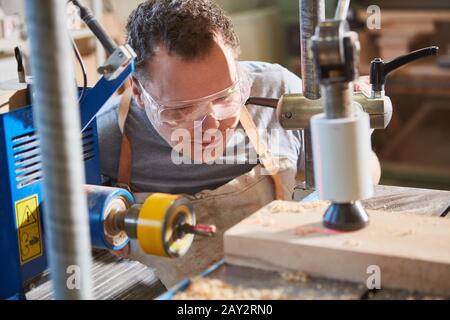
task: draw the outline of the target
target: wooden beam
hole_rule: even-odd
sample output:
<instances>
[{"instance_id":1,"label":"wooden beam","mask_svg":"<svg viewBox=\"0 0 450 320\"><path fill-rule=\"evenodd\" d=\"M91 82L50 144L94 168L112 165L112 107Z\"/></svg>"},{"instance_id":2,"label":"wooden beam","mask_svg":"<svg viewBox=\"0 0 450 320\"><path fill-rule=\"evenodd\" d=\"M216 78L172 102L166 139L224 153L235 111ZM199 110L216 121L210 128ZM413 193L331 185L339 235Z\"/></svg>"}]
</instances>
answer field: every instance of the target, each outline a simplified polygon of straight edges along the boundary
<instances>
[{"instance_id":1,"label":"wooden beam","mask_svg":"<svg viewBox=\"0 0 450 320\"><path fill-rule=\"evenodd\" d=\"M450 296L450 219L411 215L394 212L368 210L371 219L368 227L362 230L347 233L335 232L322 227L322 217L327 205L324 201L307 204L291 202L274 201L225 233L225 258L228 263L274 270L289 270L302 271L316 277L350 281L365 285L369 277L370 266L379 266L381 273L381 288L394 288Z\"/></svg>"}]
</instances>

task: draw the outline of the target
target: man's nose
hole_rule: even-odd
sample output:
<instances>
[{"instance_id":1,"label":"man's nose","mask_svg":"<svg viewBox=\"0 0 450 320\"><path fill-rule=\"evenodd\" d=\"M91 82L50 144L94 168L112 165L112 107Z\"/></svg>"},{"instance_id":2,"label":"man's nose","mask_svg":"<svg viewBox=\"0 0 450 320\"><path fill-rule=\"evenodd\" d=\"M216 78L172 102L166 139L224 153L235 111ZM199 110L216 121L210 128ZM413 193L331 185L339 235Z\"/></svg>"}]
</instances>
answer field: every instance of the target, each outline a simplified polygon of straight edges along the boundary
<instances>
[{"instance_id":1,"label":"man's nose","mask_svg":"<svg viewBox=\"0 0 450 320\"><path fill-rule=\"evenodd\" d=\"M220 121L216 119L210 114L208 114L204 120L202 124L202 131L206 131L210 129L218 129L220 126Z\"/></svg>"}]
</instances>

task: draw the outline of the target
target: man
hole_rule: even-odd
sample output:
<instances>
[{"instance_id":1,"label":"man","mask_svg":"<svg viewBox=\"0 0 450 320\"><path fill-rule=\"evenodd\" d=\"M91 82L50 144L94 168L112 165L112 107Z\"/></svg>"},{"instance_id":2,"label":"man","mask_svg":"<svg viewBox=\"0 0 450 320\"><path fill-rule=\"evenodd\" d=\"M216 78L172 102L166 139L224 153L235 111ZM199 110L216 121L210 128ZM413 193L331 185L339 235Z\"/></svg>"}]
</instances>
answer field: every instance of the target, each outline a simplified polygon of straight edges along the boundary
<instances>
[{"instance_id":1,"label":"man","mask_svg":"<svg viewBox=\"0 0 450 320\"><path fill-rule=\"evenodd\" d=\"M259 163L266 155L249 138L249 123L242 120L242 106L249 96L278 98L285 93L301 92L301 80L282 66L258 62L238 62L239 42L230 20L219 7L209 0L180 0L176 1L150 0L139 5L130 16L127 27L128 35L127 41L137 53L136 70L132 83L133 98L129 110L122 112L117 99L105 107L98 116L103 173L113 183L128 184L134 191L190 194L200 221L217 225L219 233L214 241L196 240L190 254L176 261L140 256L134 242L125 254L155 267L157 274L168 288L184 277L200 271L211 263L220 259L223 251L222 235L225 230L275 198L271 179L258 173ZM273 109L248 105L248 111L273 158L279 159L287 198L292 191L297 171L302 169L301 157L302 151L301 133L297 131L285 131L280 127ZM374 161L375 170L379 169L378 161ZM120 119L126 113L126 121Z\"/></svg>"}]
</instances>

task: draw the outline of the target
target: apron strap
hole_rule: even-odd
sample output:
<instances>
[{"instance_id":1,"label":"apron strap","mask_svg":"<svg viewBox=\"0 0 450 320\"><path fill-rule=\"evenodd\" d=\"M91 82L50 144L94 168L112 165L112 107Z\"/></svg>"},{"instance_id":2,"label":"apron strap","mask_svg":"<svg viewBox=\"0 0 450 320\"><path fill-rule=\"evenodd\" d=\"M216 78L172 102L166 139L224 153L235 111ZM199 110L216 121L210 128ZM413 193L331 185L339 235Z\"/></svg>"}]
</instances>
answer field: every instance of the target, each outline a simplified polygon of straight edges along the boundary
<instances>
[{"instance_id":1,"label":"apron strap","mask_svg":"<svg viewBox=\"0 0 450 320\"><path fill-rule=\"evenodd\" d=\"M132 96L132 90L129 86L124 92L120 101L118 111L118 123L120 130L122 134L122 138L119 161L117 177L117 186L131 191L130 185L131 183L132 161L132 151L130 141L126 133L125 128L126 121L128 116L131 104Z\"/></svg>"},{"instance_id":2,"label":"apron strap","mask_svg":"<svg viewBox=\"0 0 450 320\"><path fill-rule=\"evenodd\" d=\"M252 118L246 106L242 106L241 110L240 119L241 124L245 131L251 143L254 148L260 159L261 163L264 167L269 173L273 181L275 188L275 200L284 200L283 184L281 176L279 172L279 168L276 163L273 157L268 149L266 142L262 139Z\"/></svg>"},{"instance_id":3,"label":"apron strap","mask_svg":"<svg viewBox=\"0 0 450 320\"><path fill-rule=\"evenodd\" d=\"M121 133L124 134L125 132L125 126L126 120L128 116L131 104L132 96L132 90L129 86L123 93L119 104L118 115L118 123Z\"/></svg>"}]
</instances>

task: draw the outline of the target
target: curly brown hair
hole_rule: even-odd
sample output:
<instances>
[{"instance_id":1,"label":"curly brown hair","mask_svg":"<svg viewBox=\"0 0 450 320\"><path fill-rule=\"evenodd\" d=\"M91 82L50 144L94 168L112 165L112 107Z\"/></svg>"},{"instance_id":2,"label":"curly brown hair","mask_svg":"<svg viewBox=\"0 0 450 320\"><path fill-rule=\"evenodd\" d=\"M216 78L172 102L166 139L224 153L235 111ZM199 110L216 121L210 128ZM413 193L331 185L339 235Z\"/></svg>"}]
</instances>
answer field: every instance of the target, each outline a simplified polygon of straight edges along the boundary
<instances>
[{"instance_id":1,"label":"curly brown hair","mask_svg":"<svg viewBox=\"0 0 450 320\"><path fill-rule=\"evenodd\" d=\"M127 43L136 51L137 57L135 62L137 75L142 75L142 70L154 55L156 46L163 46L170 54L174 54L185 59L190 60L201 57L209 52L212 46L216 35L220 35L226 44L238 51L239 41L230 19L220 7L212 1L208 0L149 0L140 4L129 16L127 26Z\"/></svg>"}]
</instances>

